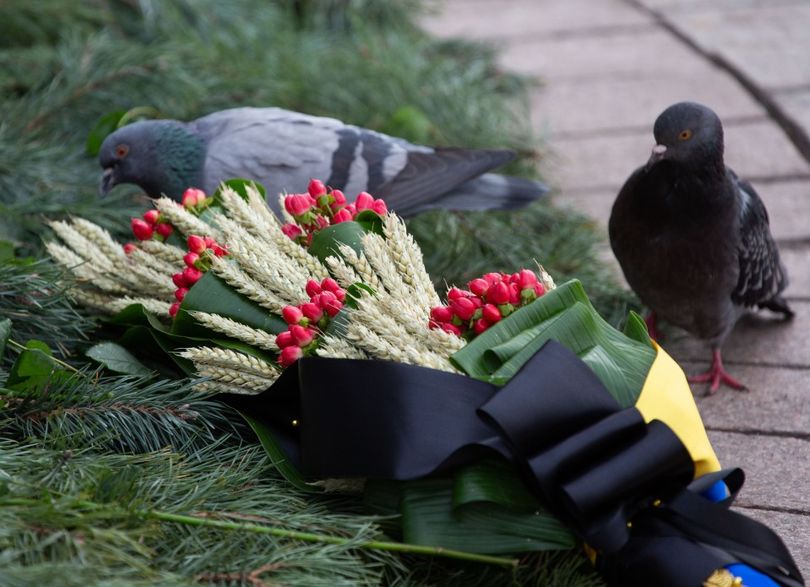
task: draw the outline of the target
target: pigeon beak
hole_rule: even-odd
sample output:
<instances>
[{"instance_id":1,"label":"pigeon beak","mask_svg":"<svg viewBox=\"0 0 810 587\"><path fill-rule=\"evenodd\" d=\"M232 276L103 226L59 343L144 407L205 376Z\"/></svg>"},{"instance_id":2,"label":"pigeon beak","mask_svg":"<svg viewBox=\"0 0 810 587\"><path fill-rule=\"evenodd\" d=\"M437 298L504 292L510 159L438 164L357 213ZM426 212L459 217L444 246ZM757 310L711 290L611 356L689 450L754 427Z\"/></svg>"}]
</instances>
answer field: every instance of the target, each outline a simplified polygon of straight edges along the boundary
<instances>
[{"instance_id":1,"label":"pigeon beak","mask_svg":"<svg viewBox=\"0 0 810 587\"><path fill-rule=\"evenodd\" d=\"M99 186L99 193L100 197L105 197L109 192L117 183L114 173L114 167L109 167L104 169Z\"/></svg>"},{"instance_id":2,"label":"pigeon beak","mask_svg":"<svg viewBox=\"0 0 810 587\"><path fill-rule=\"evenodd\" d=\"M648 170L656 163L664 158L667 150L667 148L665 145L657 144L653 147L651 155L646 165L645 169Z\"/></svg>"}]
</instances>

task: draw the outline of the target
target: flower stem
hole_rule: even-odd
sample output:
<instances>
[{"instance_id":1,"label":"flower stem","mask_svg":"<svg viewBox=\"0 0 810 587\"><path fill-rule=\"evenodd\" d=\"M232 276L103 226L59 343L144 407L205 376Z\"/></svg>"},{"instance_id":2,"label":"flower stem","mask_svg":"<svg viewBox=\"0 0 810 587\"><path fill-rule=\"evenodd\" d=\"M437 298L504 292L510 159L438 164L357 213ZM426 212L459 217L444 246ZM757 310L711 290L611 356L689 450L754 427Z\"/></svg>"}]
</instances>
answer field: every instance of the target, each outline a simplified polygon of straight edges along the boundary
<instances>
[{"instance_id":1,"label":"flower stem","mask_svg":"<svg viewBox=\"0 0 810 587\"><path fill-rule=\"evenodd\" d=\"M356 542L353 539L314 533L290 530L258 524L218 520L202 517L172 513L155 510L145 510L137 513L147 518L192 526L211 527L225 530L242 531L260 534L267 534L279 537L308 542L315 542L327 544L348 545L361 549L388 551L409 554L448 558L457 560L495 565L513 568L518 565L518 559L508 558L428 546L410 544L397 542L377 541ZM37 500L25 498L6 498L0 501L0 506L21 506L38 504ZM106 505L84 500L75 502L81 507L89 509L99 509Z\"/></svg>"}]
</instances>

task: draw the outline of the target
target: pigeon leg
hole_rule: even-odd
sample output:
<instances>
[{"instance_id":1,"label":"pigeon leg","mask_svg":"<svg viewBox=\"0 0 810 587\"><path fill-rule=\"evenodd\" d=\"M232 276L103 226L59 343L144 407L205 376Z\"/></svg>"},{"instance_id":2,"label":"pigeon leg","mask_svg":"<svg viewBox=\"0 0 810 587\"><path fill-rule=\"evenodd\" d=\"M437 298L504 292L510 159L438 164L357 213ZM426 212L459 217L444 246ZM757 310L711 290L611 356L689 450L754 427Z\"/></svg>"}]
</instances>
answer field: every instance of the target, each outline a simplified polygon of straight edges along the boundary
<instances>
[{"instance_id":1,"label":"pigeon leg","mask_svg":"<svg viewBox=\"0 0 810 587\"><path fill-rule=\"evenodd\" d=\"M645 323L647 327L649 336L656 341L660 340L660 333L657 328L657 316L655 312L651 310L644 319Z\"/></svg>"},{"instance_id":2,"label":"pigeon leg","mask_svg":"<svg viewBox=\"0 0 810 587\"><path fill-rule=\"evenodd\" d=\"M720 349L716 348L712 350L712 364L709 370L701 374L689 377L688 380L691 383L703 383L710 382L709 395L714 394L719 388L721 384L725 384L734 389L739 390L747 390L746 386L728 374L723 366Z\"/></svg>"}]
</instances>

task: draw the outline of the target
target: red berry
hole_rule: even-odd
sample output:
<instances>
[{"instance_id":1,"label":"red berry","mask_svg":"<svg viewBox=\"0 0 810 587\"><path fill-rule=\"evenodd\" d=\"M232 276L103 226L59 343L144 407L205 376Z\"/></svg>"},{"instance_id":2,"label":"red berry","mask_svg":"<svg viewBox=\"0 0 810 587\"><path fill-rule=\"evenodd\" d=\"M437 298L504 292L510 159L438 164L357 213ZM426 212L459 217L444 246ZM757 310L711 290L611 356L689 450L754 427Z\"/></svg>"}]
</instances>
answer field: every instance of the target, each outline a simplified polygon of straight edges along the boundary
<instances>
[{"instance_id":1,"label":"red berry","mask_svg":"<svg viewBox=\"0 0 810 587\"><path fill-rule=\"evenodd\" d=\"M484 278L478 278L473 280L468 283L468 287L471 292L477 296L484 296L486 293L490 285Z\"/></svg>"},{"instance_id":2,"label":"red berry","mask_svg":"<svg viewBox=\"0 0 810 587\"><path fill-rule=\"evenodd\" d=\"M275 341L277 346L281 349L285 348L292 345L295 345L295 341L293 340L292 335L289 330L287 330L282 332L277 335Z\"/></svg>"},{"instance_id":3,"label":"red berry","mask_svg":"<svg viewBox=\"0 0 810 587\"><path fill-rule=\"evenodd\" d=\"M489 290L487 291L486 298L487 302L497 305L508 303L510 298L510 290L509 285L501 281L490 286Z\"/></svg>"},{"instance_id":4,"label":"red berry","mask_svg":"<svg viewBox=\"0 0 810 587\"><path fill-rule=\"evenodd\" d=\"M204 236L203 239L206 246L206 247L211 248L217 245L215 239L209 236Z\"/></svg>"},{"instance_id":5,"label":"red berry","mask_svg":"<svg viewBox=\"0 0 810 587\"><path fill-rule=\"evenodd\" d=\"M180 306L180 302L175 302L170 306L169 310L169 314L171 317L175 317L179 310Z\"/></svg>"},{"instance_id":6,"label":"red berry","mask_svg":"<svg viewBox=\"0 0 810 587\"><path fill-rule=\"evenodd\" d=\"M320 294L316 303L327 312L330 317L333 317L342 309L343 305L337 298L335 294L329 291L325 291Z\"/></svg>"},{"instance_id":7,"label":"red berry","mask_svg":"<svg viewBox=\"0 0 810 587\"><path fill-rule=\"evenodd\" d=\"M295 306L287 305L282 310L282 316L285 321L289 324L294 325L299 323L302 319L304 317L301 309Z\"/></svg>"},{"instance_id":8,"label":"red berry","mask_svg":"<svg viewBox=\"0 0 810 587\"><path fill-rule=\"evenodd\" d=\"M156 225L156 232L165 238L171 235L174 229L172 225L167 223L160 223Z\"/></svg>"},{"instance_id":9,"label":"red berry","mask_svg":"<svg viewBox=\"0 0 810 587\"><path fill-rule=\"evenodd\" d=\"M128 255L132 253L137 247L137 245L133 243L127 243L123 245L123 247L124 253Z\"/></svg>"},{"instance_id":10,"label":"red berry","mask_svg":"<svg viewBox=\"0 0 810 587\"><path fill-rule=\"evenodd\" d=\"M311 279L306 282L305 290L307 294L310 298L322 292L321 285L316 281Z\"/></svg>"},{"instance_id":11,"label":"red berry","mask_svg":"<svg viewBox=\"0 0 810 587\"><path fill-rule=\"evenodd\" d=\"M492 324L496 323L502 319L502 315L499 308L493 304L485 304L482 309L482 317L487 323Z\"/></svg>"},{"instance_id":12,"label":"red berry","mask_svg":"<svg viewBox=\"0 0 810 587\"><path fill-rule=\"evenodd\" d=\"M491 286L502 281L502 274L498 273L491 272L484 275L483 277Z\"/></svg>"},{"instance_id":13,"label":"red berry","mask_svg":"<svg viewBox=\"0 0 810 587\"><path fill-rule=\"evenodd\" d=\"M212 248L213 252L214 252L215 256L219 257L226 256L228 253L227 249L223 247L218 244L214 244Z\"/></svg>"},{"instance_id":14,"label":"red berry","mask_svg":"<svg viewBox=\"0 0 810 587\"><path fill-rule=\"evenodd\" d=\"M283 347L279 356L279 363L285 368L290 366L303 356L303 352L301 348L294 345Z\"/></svg>"},{"instance_id":15,"label":"red berry","mask_svg":"<svg viewBox=\"0 0 810 587\"><path fill-rule=\"evenodd\" d=\"M347 202L346 198L344 194L341 190L333 190L330 195L331 195L333 201L330 205L333 211L341 210L345 206Z\"/></svg>"},{"instance_id":16,"label":"red berry","mask_svg":"<svg viewBox=\"0 0 810 587\"><path fill-rule=\"evenodd\" d=\"M542 296L545 292L545 289L542 283L539 282L534 285L534 289L535 293L538 297Z\"/></svg>"},{"instance_id":17,"label":"red berry","mask_svg":"<svg viewBox=\"0 0 810 587\"><path fill-rule=\"evenodd\" d=\"M143 214L143 219L151 225L157 225L160 214L158 210L152 209Z\"/></svg>"},{"instance_id":18,"label":"red berry","mask_svg":"<svg viewBox=\"0 0 810 587\"><path fill-rule=\"evenodd\" d=\"M185 296L189 290L187 288L181 287L176 290L174 294L178 302L182 302Z\"/></svg>"},{"instance_id":19,"label":"red berry","mask_svg":"<svg viewBox=\"0 0 810 587\"><path fill-rule=\"evenodd\" d=\"M284 234L291 239L294 240L303 233L302 229L295 224L287 223L282 225L281 229Z\"/></svg>"},{"instance_id":20,"label":"red berry","mask_svg":"<svg viewBox=\"0 0 810 587\"><path fill-rule=\"evenodd\" d=\"M374 203L374 199L371 195L366 192L362 192L358 194L354 203L356 210L359 212L366 209L370 209Z\"/></svg>"},{"instance_id":21,"label":"red berry","mask_svg":"<svg viewBox=\"0 0 810 587\"><path fill-rule=\"evenodd\" d=\"M448 322L444 322L439 325L440 328L446 332L453 334L457 336L461 336L461 329L457 326L453 324Z\"/></svg>"},{"instance_id":22,"label":"red berry","mask_svg":"<svg viewBox=\"0 0 810 587\"><path fill-rule=\"evenodd\" d=\"M388 212L387 207L385 203L382 199L377 199L372 203L371 209L376 213L381 216L385 216Z\"/></svg>"},{"instance_id":23,"label":"red berry","mask_svg":"<svg viewBox=\"0 0 810 587\"><path fill-rule=\"evenodd\" d=\"M323 290L329 291L334 293L341 289L338 283L334 279L330 278L326 278L322 280L320 285Z\"/></svg>"},{"instance_id":24,"label":"red berry","mask_svg":"<svg viewBox=\"0 0 810 587\"><path fill-rule=\"evenodd\" d=\"M448 300L452 300L456 299L469 297L469 293L456 287L452 287L448 292L447 296Z\"/></svg>"},{"instance_id":25,"label":"red berry","mask_svg":"<svg viewBox=\"0 0 810 587\"><path fill-rule=\"evenodd\" d=\"M338 289L333 292L337 299L341 303L345 301L346 294L345 290L341 289Z\"/></svg>"},{"instance_id":26,"label":"red berry","mask_svg":"<svg viewBox=\"0 0 810 587\"><path fill-rule=\"evenodd\" d=\"M308 212L312 208L316 201L308 194L292 194L285 197L285 208L292 216L300 216Z\"/></svg>"},{"instance_id":27,"label":"red berry","mask_svg":"<svg viewBox=\"0 0 810 587\"><path fill-rule=\"evenodd\" d=\"M151 239L153 235L154 231L153 227L142 219L132 218L131 223L131 228L135 237L142 241Z\"/></svg>"},{"instance_id":28,"label":"red berry","mask_svg":"<svg viewBox=\"0 0 810 587\"><path fill-rule=\"evenodd\" d=\"M315 198L324 194L326 194L326 188L324 184L320 180L316 179L311 179L308 185L307 192L308 190L309 195Z\"/></svg>"},{"instance_id":29,"label":"red berry","mask_svg":"<svg viewBox=\"0 0 810 587\"><path fill-rule=\"evenodd\" d=\"M203 273L199 270L193 267L186 267L183 271L183 276L187 284L189 284L188 287L190 287L198 281L202 277Z\"/></svg>"},{"instance_id":30,"label":"red berry","mask_svg":"<svg viewBox=\"0 0 810 587\"><path fill-rule=\"evenodd\" d=\"M353 220L353 217L351 213L348 209L344 208L335 213L335 214L332 218L332 224L338 224L342 222L345 222Z\"/></svg>"},{"instance_id":31,"label":"red berry","mask_svg":"<svg viewBox=\"0 0 810 587\"><path fill-rule=\"evenodd\" d=\"M183 273L177 273L172 276L172 281L178 288L182 287L186 287L190 285L187 281Z\"/></svg>"},{"instance_id":32,"label":"red berry","mask_svg":"<svg viewBox=\"0 0 810 587\"><path fill-rule=\"evenodd\" d=\"M518 284L521 289L525 289L534 286L538 281L537 277L533 271L526 269L524 269L519 272Z\"/></svg>"},{"instance_id":33,"label":"red berry","mask_svg":"<svg viewBox=\"0 0 810 587\"><path fill-rule=\"evenodd\" d=\"M516 283L513 282L508 284L509 290L509 303L515 305L519 305L521 300L520 289Z\"/></svg>"},{"instance_id":34,"label":"red berry","mask_svg":"<svg viewBox=\"0 0 810 587\"><path fill-rule=\"evenodd\" d=\"M323 315L323 309L315 303L309 302L311 303L305 303L300 306L301 311L306 318L312 322L316 323L322 319Z\"/></svg>"},{"instance_id":35,"label":"red berry","mask_svg":"<svg viewBox=\"0 0 810 587\"><path fill-rule=\"evenodd\" d=\"M450 305L455 315L459 317L463 321L467 321L471 319L477 308L473 301L470 299L465 297L463 298L458 298L451 301Z\"/></svg>"},{"instance_id":36,"label":"red berry","mask_svg":"<svg viewBox=\"0 0 810 587\"><path fill-rule=\"evenodd\" d=\"M447 306L437 306L432 308L430 314L431 318L437 322L450 322L453 316L453 312L451 308Z\"/></svg>"},{"instance_id":37,"label":"red berry","mask_svg":"<svg viewBox=\"0 0 810 587\"><path fill-rule=\"evenodd\" d=\"M187 208L195 206L200 203L206 199L206 194L202 190L195 188L187 188L183 194L181 200L182 205Z\"/></svg>"},{"instance_id":38,"label":"red berry","mask_svg":"<svg viewBox=\"0 0 810 587\"><path fill-rule=\"evenodd\" d=\"M297 325L293 325L288 329L296 345L300 347L304 347L310 344L316 338L316 333L314 330Z\"/></svg>"},{"instance_id":39,"label":"red berry","mask_svg":"<svg viewBox=\"0 0 810 587\"><path fill-rule=\"evenodd\" d=\"M479 319L474 322L473 329L476 334L480 334L486 330L489 326L489 323L483 319Z\"/></svg>"},{"instance_id":40,"label":"red berry","mask_svg":"<svg viewBox=\"0 0 810 587\"><path fill-rule=\"evenodd\" d=\"M203 253L207 248L207 246L204 238L193 234L188 236L187 240L187 244L189 251L199 254Z\"/></svg>"}]
</instances>

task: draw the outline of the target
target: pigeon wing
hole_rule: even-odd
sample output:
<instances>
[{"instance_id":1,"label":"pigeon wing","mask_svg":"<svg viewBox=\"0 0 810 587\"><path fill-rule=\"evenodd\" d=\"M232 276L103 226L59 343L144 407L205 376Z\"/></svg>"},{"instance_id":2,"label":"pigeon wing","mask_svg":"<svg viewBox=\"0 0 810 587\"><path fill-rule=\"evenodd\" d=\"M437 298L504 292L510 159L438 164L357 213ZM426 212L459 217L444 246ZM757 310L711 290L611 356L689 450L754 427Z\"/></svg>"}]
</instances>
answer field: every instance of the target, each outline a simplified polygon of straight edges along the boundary
<instances>
[{"instance_id":1,"label":"pigeon wing","mask_svg":"<svg viewBox=\"0 0 810 587\"><path fill-rule=\"evenodd\" d=\"M441 197L466 182L481 175L494 168L514 159L516 153L506 150L476 150L449 148L439 148L429 152L408 152L405 167L391 180L377 190L377 195L386 199L391 208L404 215L411 214L431 207L435 203L440 206Z\"/></svg>"},{"instance_id":2,"label":"pigeon wing","mask_svg":"<svg viewBox=\"0 0 810 587\"><path fill-rule=\"evenodd\" d=\"M740 269L738 283L732 293L732 300L736 303L748 307L766 302L783 291L787 284L786 272L780 261L778 251L770 231L768 214L762 201L750 183L737 177L735 173L729 170L740 204L740 240L738 252Z\"/></svg>"},{"instance_id":3,"label":"pigeon wing","mask_svg":"<svg viewBox=\"0 0 810 587\"><path fill-rule=\"evenodd\" d=\"M335 119L309 116L276 108L238 108L215 113L192 122L194 130L207 142L207 153L204 172L204 183L207 190L215 189L219 182L234 177L251 179L262 183L271 194L304 191L311 178L326 178L330 176L333 153L338 150L340 139L339 132L347 126ZM275 204L275 198L271 198L271 204Z\"/></svg>"}]
</instances>

